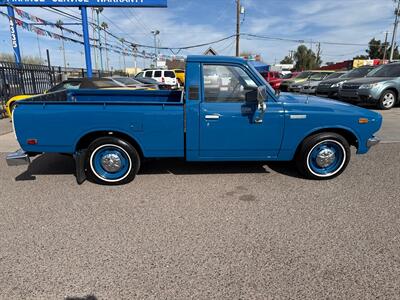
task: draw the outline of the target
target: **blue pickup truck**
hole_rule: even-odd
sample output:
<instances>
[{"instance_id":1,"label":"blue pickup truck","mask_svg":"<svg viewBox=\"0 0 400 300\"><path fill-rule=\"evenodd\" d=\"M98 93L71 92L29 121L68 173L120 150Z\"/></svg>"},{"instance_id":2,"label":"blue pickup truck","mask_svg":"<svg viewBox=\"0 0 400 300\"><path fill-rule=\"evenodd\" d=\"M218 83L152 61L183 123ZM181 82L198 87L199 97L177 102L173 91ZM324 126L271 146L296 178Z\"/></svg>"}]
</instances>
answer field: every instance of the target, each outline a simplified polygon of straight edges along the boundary
<instances>
[{"instance_id":1,"label":"blue pickup truck","mask_svg":"<svg viewBox=\"0 0 400 300\"><path fill-rule=\"evenodd\" d=\"M132 181L137 173L143 160L149 158L180 158L191 161L295 161L301 174L311 179L327 179L335 177L344 171L350 159L350 146L357 147L357 154L363 154L380 141L374 135L380 128L383 119L380 114L344 103L308 96L286 93L276 95L274 91L252 65L240 58L216 56L188 56L186 63L186 80L185 91L145 91L105 89L101 90L68 90L34 97L19 102L12 115L17 139L22 149L8 155L6 160L10 166L30 162L31 156L50 152L72 154L75 158L77 179L80 184L87 178L101 184L123 184Z\"/></svg>"}]
</instances>

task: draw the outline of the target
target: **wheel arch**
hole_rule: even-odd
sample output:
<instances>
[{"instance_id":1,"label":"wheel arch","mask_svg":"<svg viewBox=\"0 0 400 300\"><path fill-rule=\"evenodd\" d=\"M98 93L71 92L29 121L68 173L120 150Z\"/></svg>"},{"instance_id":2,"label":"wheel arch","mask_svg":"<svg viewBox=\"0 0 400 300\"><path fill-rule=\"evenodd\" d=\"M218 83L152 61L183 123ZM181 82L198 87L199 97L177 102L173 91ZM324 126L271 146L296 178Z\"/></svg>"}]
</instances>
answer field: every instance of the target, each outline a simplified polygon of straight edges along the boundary
<instances>
[{"instance_id":1,"label":"wheel arch","mask_svg":"<svg viewBox=\"0 0 400 300\"><path fill-rule=\"evenodd\" d=\"M131 144L137 151L141 159L145 156L144 155L142 148L138 142L131 136L123 132L110 130L111 131L99 130L98 130L96 131L89 132L84 135L76 142L75 147L75 151L78 151L83 149L87 149L90 143L94 141L95 139L103 137L114 137L119 138Z\"/></svg>"},{"instance_id":2,"label":"wheel arch","mask_svg":"<svg viewBox=\"0 0 400 300\"><path fill-rule=\"evenodd\" d=\"M346 139L350 146L355 146L358 150L359 146L359 139L355 133L351 130L347 128L342 128L340 127L336 128L332 127L328 127L326 128L320 128L310 132L305 136L303 138L299 143L296 148L295 157L296 157L299 151L304 140L313 135L321 133L334 133L338 134L342 136Z\"/></svg>"}]
</instances>

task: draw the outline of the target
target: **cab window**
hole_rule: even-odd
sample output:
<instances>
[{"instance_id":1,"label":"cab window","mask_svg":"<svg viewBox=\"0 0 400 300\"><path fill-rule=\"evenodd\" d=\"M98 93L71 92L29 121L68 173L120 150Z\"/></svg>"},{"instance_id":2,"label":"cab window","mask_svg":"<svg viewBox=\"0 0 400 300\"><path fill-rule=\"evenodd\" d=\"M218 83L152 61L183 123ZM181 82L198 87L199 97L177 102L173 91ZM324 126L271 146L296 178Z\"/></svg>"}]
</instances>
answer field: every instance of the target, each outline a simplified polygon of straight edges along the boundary
<instances>
[{"instance_id":1,"label":"cab window","mask_svg":"<svg viewBox=\"0 0 400 300\"><path fill-rule=\"evenodd\" d=\"M252 102L256 101L257 97L257 85L240 66L216 65L203 65L204 100L207 102L243 102L247 101Z\"/></svg>"},{"instance_id":2,"label":"cab window","mask_svg":"<svg viewBox=\"0 0 400 300\"><path fill-rule=\"evenodd\" d=\"M162 76L162 72L160 71L155 71L154 73L154 77L157 78L163 77Z\"/></svg>"},{"instance_id":3,"label":"cab window","mask_svg":"<svg viewBox=\"0 0 400 300\"><path fill-rule=\"evenodd\" d=\"M147 77L151 78L152 76L153 71L146 71L145 73L145 77Z\"/></svg>"}]
</instances>

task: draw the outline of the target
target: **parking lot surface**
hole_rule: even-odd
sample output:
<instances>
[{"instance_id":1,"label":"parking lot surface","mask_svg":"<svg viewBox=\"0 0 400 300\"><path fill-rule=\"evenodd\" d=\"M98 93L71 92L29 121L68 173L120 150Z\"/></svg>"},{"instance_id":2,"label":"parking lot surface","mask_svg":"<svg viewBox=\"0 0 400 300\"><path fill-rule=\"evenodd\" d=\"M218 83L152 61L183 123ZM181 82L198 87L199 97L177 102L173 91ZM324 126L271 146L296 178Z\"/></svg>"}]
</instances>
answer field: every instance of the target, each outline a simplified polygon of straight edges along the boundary
<instances>
[{"instance_id":1,"label":"parking lot surface","mask_svg":"<svg viewBox=\"0 0 400 300\"><path fill-rule=\"evenodd\" d=\"M74 166L71 158L60 155L45 155L34 160L28 172L25 167L7 168L4 159L6 154L0 154L0 299L61 299L93 295L95 299L289 299L322 299L331 298L354 299L397 299L400 293L400 143L378 145L365 156L353 156L348 169L339 177L330 181L312 181L299 178L295 169L289 164L189 164L174 160L148 162L133 183L124 186L106 187L86 182L78 187L73 176Z\"/></svg>"}]
</instances>

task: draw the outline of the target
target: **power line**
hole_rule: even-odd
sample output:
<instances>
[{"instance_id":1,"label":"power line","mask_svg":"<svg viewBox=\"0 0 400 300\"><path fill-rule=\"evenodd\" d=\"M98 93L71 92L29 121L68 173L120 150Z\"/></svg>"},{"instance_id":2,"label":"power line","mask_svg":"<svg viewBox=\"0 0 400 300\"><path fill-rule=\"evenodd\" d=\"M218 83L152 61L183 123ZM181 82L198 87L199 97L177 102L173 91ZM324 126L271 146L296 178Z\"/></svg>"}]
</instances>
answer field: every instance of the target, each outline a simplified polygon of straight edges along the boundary
<instances>
[{"instance_id":1,"label":"power line","mask_svg":"<svg viewBox=\"0 0 400 300\"><path fill-rule=\"evenodd\" d=\"M242 37L247 37L256 39L269 40L284 41L298 43L304 43L319 44L317 43L330 45L349 46L368 46L374 43L370 43L365 44L357 43L350 43L340 42L322 41L318 41L303 39L295 39L285 38L275 37L260 35L244 33L241 34Z\"/></svg>"}]
</instances>

